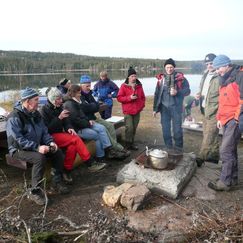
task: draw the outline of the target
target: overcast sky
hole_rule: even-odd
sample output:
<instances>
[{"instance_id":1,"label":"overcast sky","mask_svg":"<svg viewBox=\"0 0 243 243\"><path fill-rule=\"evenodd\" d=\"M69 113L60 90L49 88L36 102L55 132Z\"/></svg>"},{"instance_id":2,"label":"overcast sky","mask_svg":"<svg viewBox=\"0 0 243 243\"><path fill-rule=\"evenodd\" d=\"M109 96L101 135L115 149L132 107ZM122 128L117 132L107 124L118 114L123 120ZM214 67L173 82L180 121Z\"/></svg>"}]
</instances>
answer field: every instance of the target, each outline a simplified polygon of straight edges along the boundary
<instances>
[{"instance_id":1,"label":"overcast sky","mask_svg":"<svg viewBox=\"0 0 243 243\"><path fill-rule=\"evenodd\" d=\"M243 0L237 0L140 0L34 0L7 0L1 2L1 12L0 17L1 25L0 50L24 50L31 51L72 53L85 55L119 57L155 58L166 59L171 57L177 60L202 60L207 53L212 52L216 54L225 54L234 59L243 59Z\"/></svg>"}]
</instances>

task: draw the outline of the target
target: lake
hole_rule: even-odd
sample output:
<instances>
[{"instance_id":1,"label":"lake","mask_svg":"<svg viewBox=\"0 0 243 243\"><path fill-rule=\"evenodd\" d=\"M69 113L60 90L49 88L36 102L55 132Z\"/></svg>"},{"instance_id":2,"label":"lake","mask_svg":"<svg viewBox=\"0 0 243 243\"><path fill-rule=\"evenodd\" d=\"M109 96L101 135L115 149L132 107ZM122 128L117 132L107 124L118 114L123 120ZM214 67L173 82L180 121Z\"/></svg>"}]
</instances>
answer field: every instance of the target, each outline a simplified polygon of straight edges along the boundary
<instances>
[{"instance_id":1,"label":"lake","mask_svg":"<svg viewBox=\"0 0 243 243\"><path fill-rule=\"evenodd\" d=\"M0 75L0 102L5 102L11 100L16 100L19 94L20 90L28 86L28 87L39 88L40 92L44 94L47 87L54 87L63 77L67 77L67 78L72 80L72 83L78 83L81 73L75 74L65 74L43 74L35 75L31 74L25 75L14 75L8 76ZM157 80L154 75L149 77L137 77L142 82L145 94L147 96L153 95L156 87ZM197 74L185 74L185 76L189 82L191 90L191 94L194 95L198 92L201 75ZM124 81L123 77L126 75L115 75L115 79L113 80L119 88ZM94 81L99 75L90 75ZM91 84L93 85L96 83L94 82ZM112 74L110 77L113 78Z\"/></svg>"}]
</instances>

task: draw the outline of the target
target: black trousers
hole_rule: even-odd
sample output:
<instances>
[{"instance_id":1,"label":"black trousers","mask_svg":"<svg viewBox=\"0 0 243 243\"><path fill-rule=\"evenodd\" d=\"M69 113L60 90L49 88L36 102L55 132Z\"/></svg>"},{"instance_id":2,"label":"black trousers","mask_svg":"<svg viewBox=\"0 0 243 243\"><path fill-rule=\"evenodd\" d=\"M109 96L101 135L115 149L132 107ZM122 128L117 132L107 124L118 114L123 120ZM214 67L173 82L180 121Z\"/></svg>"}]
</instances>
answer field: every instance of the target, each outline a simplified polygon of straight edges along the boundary
<instances>
[{"instance_id":1,"label":"black trousers","mask_svg":"<svg viewBox=\"0 0 243 243\"><path fill-rule=\"evenodd\" d=\"M55 170L54 180L57 182L61 180L61 178L63 170L64 156L61 150L59 149L54 153L52 153L42 154L38 152L32 151L17 151L13 154L13 158L20 159L25 161L33 165L32 170L31 182L32 188L39 186L39 183L42 179L44 174L45 166L47 159L50 158L52 165L52 166Z\"/></svg>"}]
</instances>

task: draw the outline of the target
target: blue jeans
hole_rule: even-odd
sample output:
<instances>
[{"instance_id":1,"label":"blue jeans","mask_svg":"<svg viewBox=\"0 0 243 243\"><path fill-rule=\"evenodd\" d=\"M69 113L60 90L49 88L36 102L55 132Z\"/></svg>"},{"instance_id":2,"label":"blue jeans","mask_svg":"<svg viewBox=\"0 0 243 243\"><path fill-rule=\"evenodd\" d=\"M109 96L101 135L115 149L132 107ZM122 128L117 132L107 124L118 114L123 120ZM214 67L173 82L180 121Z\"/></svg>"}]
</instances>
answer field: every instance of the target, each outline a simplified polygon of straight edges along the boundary
<instances>
[{"instance_id":1,"label":"blue jeans","mask_svg":"<svg viewBox=\"0 0 243 243\"><path fill-rule=\"evenodd\" d=\"M173 148L173 145L171 131L171 125L172 123L173 132L173 136L175 148L178 148L182 149L183 147L183 140L182 121L182 113L180 110L178 106L174 106L166 107L162 105L161 106L161 112L160 110L161 116L161 122L164 142L167 148Z\"/></svg>"},{"instance_id":2,"label":"blue jeans","mask_svg":"<svg viewBox=\"0 0 243 243\"><path fill-rule=\"evenodd\" d=\"M103 125L96 123L90 128L86 128L79 131L78 134L81 138L88 140L95 140L96 146L96 156L99 157L104 157L105 155L104 149L111 146L111 144L107 134L106 131L105 127Z\"/></svg>"}]
</instances>

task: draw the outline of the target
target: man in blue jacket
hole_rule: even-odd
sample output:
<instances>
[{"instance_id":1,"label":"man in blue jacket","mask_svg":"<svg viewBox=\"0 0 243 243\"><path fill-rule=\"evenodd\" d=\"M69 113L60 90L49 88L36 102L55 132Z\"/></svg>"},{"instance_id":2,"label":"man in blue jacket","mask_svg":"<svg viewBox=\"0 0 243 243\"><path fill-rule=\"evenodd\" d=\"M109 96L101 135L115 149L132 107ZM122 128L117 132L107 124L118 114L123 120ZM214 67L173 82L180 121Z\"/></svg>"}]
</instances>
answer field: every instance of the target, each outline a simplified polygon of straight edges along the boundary
<instances>
[{"instance_id":1,"label":"man in blue jacket","mask_svg":"<svg viewBox=\"0 0 243 243\"><path fill-rule=\"evenodd\" d=\"M102 119L107 119L111 117L112 116L113 98L116 98L119 90L118 86L112 81L108 78L108 75L106 71L102 71L100 74L100 79L95 85L93 89L93 95L96 97L98 97L98 101L103 103L107 105L109 107L103 111L100 112L100 113Z\"/></svg>"},{"instance_id":2,"label":"man in blue jacket","mask_svg":"<svg viewBox=\"0 0 243 243\"><path fill-rule=\"evenodd\" d=\"M21 100L15 106L13 110L8 117L7 122L7 131L8 147L10 155L15 159L24 160L33 165L32 170L32 186L29 198L40 205L45 205L45 198L41 188L45 165L47 157L51 159L53 168L52 189L60 193L68 193L68 189L62 182L62 176L64 156L63 156L62 152L53 141L53 138L48 134L48 130L43 121L38 110L39 95L33 88L26 88L21 95Z\"/></svg>"}]
</instances>

